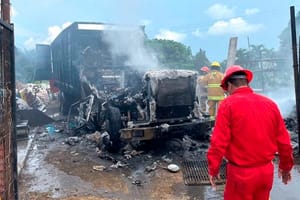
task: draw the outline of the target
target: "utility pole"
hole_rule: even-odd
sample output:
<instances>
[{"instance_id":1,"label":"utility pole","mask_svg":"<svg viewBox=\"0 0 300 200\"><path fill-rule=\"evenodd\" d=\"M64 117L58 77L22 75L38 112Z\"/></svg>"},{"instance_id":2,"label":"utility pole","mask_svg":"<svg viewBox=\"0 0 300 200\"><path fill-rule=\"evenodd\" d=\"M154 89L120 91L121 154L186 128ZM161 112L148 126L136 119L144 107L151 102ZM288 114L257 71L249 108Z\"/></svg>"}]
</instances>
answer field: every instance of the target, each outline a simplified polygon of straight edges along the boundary
<instances>
[{"instance_id":1,"label":"utility pole","mask_svg":"<svg viewBox=\"0 0 300 200\"><path fill-rule=\"evenodd\" d=\"M0 89L5 89L7 95L4 95L5 105L4 117L0 124L2 130L0 130L0 153L1 157L0 160L1 164L0 181L0 199L14 200L18 200L18 177L17 154L16 129L16 102L15 83L14 44L14 28L10 21L10 0L0 0L0 7L1 11L0 20L0 25L1 31L0 38L1 42L0 49L0 69L5 71L4 75L0 77L1 81L3 82L5 87ZM3 164L6 167L2 167Z\"/></svg>"},{"instance_id":2,"label":"utility pole","mask_svg":"<svg viewBox=\"0 0 300 200\"><path fill-rule=\"evenodd\" d=\"M290 9L291 27L292 48L293 56L293 61L294 75L295 89L296 103L297 119L297 123L298 141L299 146L300 144L300 90L299 92L300 87L299 82L300 84L299 77L299 68L297 54L297 43L296 32L295 17L295 13L294 6L291 6ZM299 149L298 153L300 154L300 148L297 149Z\"/></svg>"}]
</instances>

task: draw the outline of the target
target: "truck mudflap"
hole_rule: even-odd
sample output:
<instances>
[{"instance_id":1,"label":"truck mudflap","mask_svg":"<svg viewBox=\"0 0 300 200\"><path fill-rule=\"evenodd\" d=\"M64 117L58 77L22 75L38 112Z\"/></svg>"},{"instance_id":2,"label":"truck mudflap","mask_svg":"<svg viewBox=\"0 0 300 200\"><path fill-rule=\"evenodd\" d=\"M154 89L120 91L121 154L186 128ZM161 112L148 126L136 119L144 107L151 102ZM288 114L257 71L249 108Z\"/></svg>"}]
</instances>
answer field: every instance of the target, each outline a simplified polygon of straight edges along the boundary
<instances>
[{"instance_id":1,"label":"truck mudflap","mask_svg":"<svg viewBox=\"0 0 300 200\"><path fill-rule=\"evenodd\" d=\"M198 121L186 122L178 124L168 124L166 123L154 126L140 127L125 128L120 130L120 139L124 141L143 141L156 139L161 138L173 138L174 136L178 136L178 137L182 136L187 135L194 137L200 137L198 138L204 137L208 134L214 123L215 122L213 120L205 121L196 120Z\"/></svg>"}]
</instances>

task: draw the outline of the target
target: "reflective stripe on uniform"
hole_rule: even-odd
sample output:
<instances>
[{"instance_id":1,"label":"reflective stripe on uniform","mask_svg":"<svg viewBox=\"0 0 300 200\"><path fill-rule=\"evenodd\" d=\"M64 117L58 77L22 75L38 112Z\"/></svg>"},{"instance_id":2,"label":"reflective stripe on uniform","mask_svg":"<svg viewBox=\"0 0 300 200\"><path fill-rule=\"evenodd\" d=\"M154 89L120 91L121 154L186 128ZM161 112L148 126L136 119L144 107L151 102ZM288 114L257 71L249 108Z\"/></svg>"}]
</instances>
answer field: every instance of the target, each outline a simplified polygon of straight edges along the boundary
<instances>
[{"instance_id":1,"label":"reflective stripe on uniform","mask_svg":"<svg viewBox=\"0 0 300 200\"><path fill-rule=\"evenodd\" d=\"M219 89L220 85L221 84L208 84L207 87L210 88L217 88L218 87Z\"/></svg>"},{"instance_id":2,"label":"reflective stripe on uniform","mask_svg":"<svg viewBox=\"0 0 300 200\"><path fill-rule=\"evenodd\" d=\"M226 97L223 96L208 96L208 100L222 100Z\"/></svg>"}]
</instances>

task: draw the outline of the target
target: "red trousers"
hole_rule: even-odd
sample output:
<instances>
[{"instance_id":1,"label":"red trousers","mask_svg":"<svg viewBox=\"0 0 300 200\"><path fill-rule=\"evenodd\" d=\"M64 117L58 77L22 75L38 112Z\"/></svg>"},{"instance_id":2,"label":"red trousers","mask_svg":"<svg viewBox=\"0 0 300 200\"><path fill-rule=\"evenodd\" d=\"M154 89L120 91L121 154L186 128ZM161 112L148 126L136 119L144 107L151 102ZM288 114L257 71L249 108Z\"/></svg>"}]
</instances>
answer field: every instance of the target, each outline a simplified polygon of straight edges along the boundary
<instances>
[{"instance_id":1,"label":"red trousers","mask_svg":"<svg viewBox=\"0 0 300 200\"><path fill-rule=\"evenodd\" d=\"M224 194L224 200L269 200L270 192L272 188L274 175L274 166L271 162L265 165L256 167L239 167L231 164L227 164L226 180L226 184Z\"/></svg>"}]
</instances>

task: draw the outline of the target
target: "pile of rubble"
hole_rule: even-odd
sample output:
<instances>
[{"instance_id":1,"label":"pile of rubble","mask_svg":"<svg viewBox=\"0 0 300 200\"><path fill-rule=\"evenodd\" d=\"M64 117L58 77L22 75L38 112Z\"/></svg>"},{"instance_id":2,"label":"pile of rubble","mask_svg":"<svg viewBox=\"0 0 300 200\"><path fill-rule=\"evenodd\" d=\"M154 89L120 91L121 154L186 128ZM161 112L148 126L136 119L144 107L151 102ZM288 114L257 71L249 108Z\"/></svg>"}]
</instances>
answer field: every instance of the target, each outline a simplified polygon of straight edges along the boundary
<instances>
[{"instance_id":1,"label":"pile of rubble","mask_svg":"<svg viewBox=\"0 0 300 200\"><path fill-rule=\"evenodd\" d=\"M46 108L50 101L55 98L57 94L50 92L50 88L49 84L43 83L23 83L17 82L16 87L16 93L17 109L21 110L30 109L36 109L43 112L46 112Z\"/></svg>"},{"instance_id":2,"label":"pile of rubble","mask_svg":"<svg viewBox=\"0 0 300 200\"><path fill-rule=\"evenodd\" d=\"M296 108L295 107L293 112L292 112L285 118L284 119L286 126L290 134L292 146L295 152L298 152L299 146L298 139L299 135L298 130L297 116L296 112Z\"/></svg>"}]
</instances>

